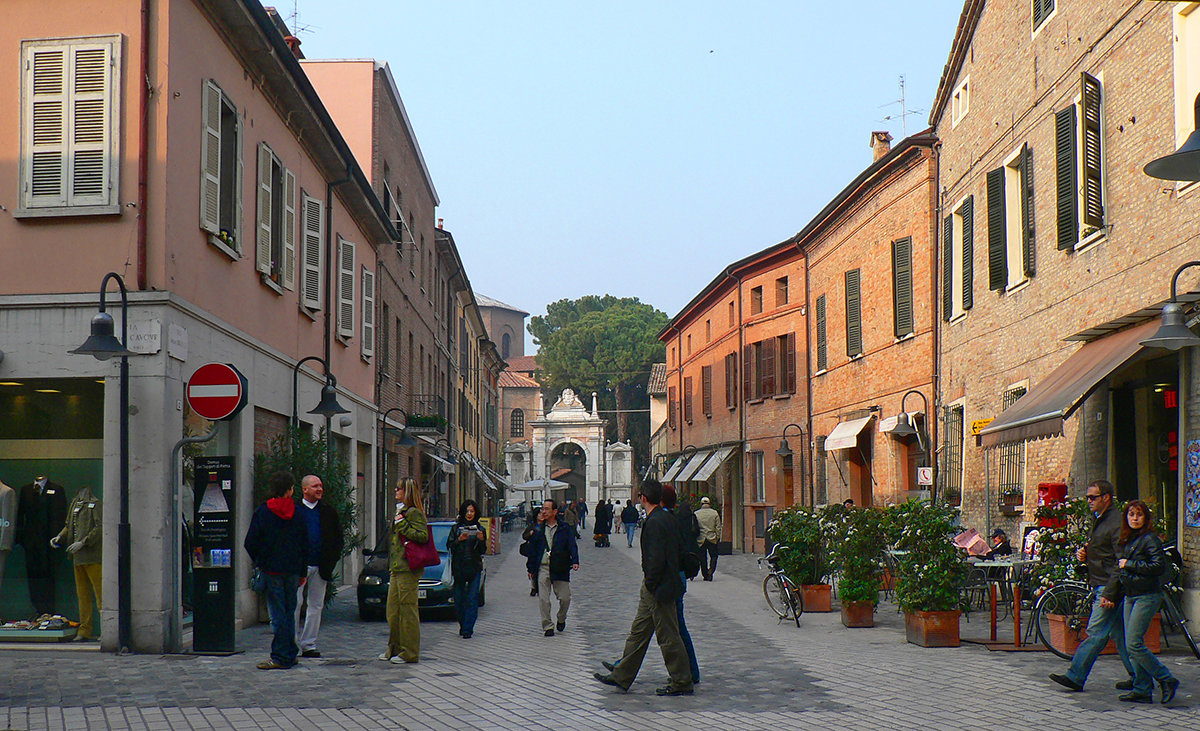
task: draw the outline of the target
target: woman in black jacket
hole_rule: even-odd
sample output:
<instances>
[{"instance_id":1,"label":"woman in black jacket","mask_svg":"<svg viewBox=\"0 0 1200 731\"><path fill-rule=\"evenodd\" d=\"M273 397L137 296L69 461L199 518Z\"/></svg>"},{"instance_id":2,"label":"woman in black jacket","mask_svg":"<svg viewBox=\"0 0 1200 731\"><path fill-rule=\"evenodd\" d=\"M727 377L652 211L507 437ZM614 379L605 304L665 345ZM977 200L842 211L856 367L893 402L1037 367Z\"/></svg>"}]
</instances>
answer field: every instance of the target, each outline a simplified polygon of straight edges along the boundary
<instances>
[{"instance_id":1,"label":"woman in black jacket","mask_svg":"<svg viewBox=\"0 0 1200 731\"><path fill-rule=\"evenodd\" d=\"M455 605L460 627L460 635L465 639L471 638L478 613L480 587L482 579L482 557L486 551L486 532L479 522L479 510L476 501L469 499L462 503L455 523L451 528L447 539L451 562L451 569L454 581L453 588Z\"/></svg>"},{"instance_id":2,"label":"woman in black jacket","mask_svg":"<svg viewBox=\"0 0 1200 731\"><path fill-rule=\"evenodd\" d=\"M1118 571L1106 588L1105 596L1113 600L1123 592L1125 636L1129 659L1134 668L1134 677L1132 691L1118 697L1121 701L1147 703L1153 702L1153 682L1157 679L1162 692L1161 703L1166 704L1172 700L1179 685L1178 681L1144 644L1144 636L1152 619L1161 606L1160 577L1165 572L1167 560L1161 541L1153 529L1153 514L1142 500L1133 500L1126 505L1121 533L1121 548L1118 559Z\"/></svg>"}]
</instances>

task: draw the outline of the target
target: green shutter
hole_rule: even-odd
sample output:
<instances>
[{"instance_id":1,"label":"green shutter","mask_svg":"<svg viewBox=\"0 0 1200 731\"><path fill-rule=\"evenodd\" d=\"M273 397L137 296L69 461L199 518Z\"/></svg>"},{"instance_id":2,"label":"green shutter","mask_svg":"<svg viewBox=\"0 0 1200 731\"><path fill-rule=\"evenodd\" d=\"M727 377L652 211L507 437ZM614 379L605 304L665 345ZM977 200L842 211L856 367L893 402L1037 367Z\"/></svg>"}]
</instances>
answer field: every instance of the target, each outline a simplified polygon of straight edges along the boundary
<instances>
[{"instance_id":1,"label":"green shutter","mask_svg":"<svg viewBox=\"0 0 1200 731\"><path fill-rule=\"evenodd\" d=\"M944 321L949 321L953 316L953 263L952 258L953 216L946 216L944 220L942 253L943 257L943 266L942 299L943 311L942 316Z\"/></svg>"},{"instance_id":2,"label":"green shutter","mask_svg":"<svg viewBox=\"0 0 1200 731\"><path fill-rule=\"evenodd\" d=\"M1035 232L1034 179L1032 152L1028 145L1024 145L1022 152L1019 165L1022 196L1022 207L1021 211L1022 233L1023 272L1026 277L1034 276L1036 269Z\"/></svg>"},{"instance_id":3,"label":"green shutter","mask_svg":"<svg viewBox=\"0 0 1200 731\"><path fill-rule=\"evenodd\" d=\"M1102 89L1100 81L1085 72L1081 72L1082 121L1083 218L1084 228L1101 228L1104 224L1104 216L1102 174L1103 163L1101 117Z\"/></svg>"},{"instance_id":4,"label":"green shutter","mask_svg":"<svg viewBox=\"0 0 1200 731\"><path fill-rule=\"evenodd\" d=\"M1072 105L1057 112L1055 116L1056 138L1057 249L1071 251L1078 240L1076 161L1076 107Z\"/></svg>"},{"instance_id":5,"label":"green shutter","mask_svg":"<svg viewBox=\"0 0 1200 731\"><path fill-rule=\"evenodd\" d=\"M913 333L911 238L905 238L892 242L894 311L894 335L898 338Z\"/></svg>"},{"instance_id":6,"label":"green shutter","mask_svg":"<svg viewBox=\"0 0 1200 731\"><path fill-rule=\"evenodd\" d=\"M960 213L962 220L962 282L963 286L962 305L964 311L969 310L973 307L973 232L974 224L973 205L974 199L973 195L967 198L960 209Z\"/></svg>"},{"instance_id":7,"label":"green shutter","mask_svg":"<svg viewBox=\"0 0 1200 731\"><path fill-rule=\"evenodd\" d=\"M862 344L861 314L860 303L860 269L855 269L845 272L845 297L846 337L847 355L851 357L861 354L863 349Z\"/></svg>"},{"instance_id":8,"label":"green shutter","mask_svg":"<svg viewBox=\"0 0 1200 731\"><path fill-rule=\"evenodd\" d=\"M826 311L826 296L823 294L817 298L816 307L816 338L817 342L816 365L818 371L824 371L827 367Z\"/></svg>"},{"instance_id":9,"label":"green shutter","mask_svg":"<svg viewBox=\"0 0 1200 731\"><path fill-rule=\"evenodd\" d=\"M987 199L989 289L1003 291L1007 285L1007 255L1004 166L988 172L986 177Z\"/></svg>"}]
</instances>

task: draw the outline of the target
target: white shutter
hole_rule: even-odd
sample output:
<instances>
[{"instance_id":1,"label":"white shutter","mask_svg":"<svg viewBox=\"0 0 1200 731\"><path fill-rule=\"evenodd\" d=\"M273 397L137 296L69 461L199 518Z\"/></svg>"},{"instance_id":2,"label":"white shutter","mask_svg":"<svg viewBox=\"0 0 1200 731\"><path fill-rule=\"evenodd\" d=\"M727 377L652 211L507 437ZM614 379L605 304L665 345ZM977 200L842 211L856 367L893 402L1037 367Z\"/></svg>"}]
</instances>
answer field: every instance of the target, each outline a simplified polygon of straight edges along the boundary
<instances>
[{"instance_id":1,"label":"white shutter","mask_svg":"<svg viewBox=\"0 0 1200 731\"><path fill-rule=\"evenodd\" d=\"M104 205L110 202L109 160L111 120L110 98L112 62L109 44L88 44L72 47L70 127L70 180L69 203L73 205Z\"/></svg>"},{"instance_id":2,"label":"white shutter","mask_svg":"<svg viewBox=\"0 0 1200 731\"><path fill-rule=\"evenodd\" d=\"M244 179L243 152L243 130L241 117L235 114L235 134L234 145L236 161L236 171L233 184L234 189L232 198L235 202L234 209L234 220L232 233L234 237L234 249L240 254L244 253L242 235L244 198L242 184Z\"/></svg>"},{"instance_id":3,"label":"white shutter","mask_svg":"<svg viewBox=\"0 0 1200 731\"><path fill-rule=\"evenodd\" d=\"M323 279L323 255L324 236L323 205L320 200L304 195L303 200L303 230L301 242L302 252L302 269L300 291L302 305L313 310L320 310L322 305Z\"/></svg>"},{"instance_id":4,"label":"white shutter","mask_svg":"<svg viewBox=\"0 0 1200 731\"><path fill-rule=\"evenodd\" d=\"M352 338L354 330L354 284L356 271L355 266L355 244L350 242L339 239L338 264L338 302L337 321L338 335L345 338Z\"/></svg>"},{"instance_id":5,"label":"white shutter","mask_svg":"<svg viewBox=\"0 0 1200 731\"><path fill-rule=\"evenodd\" d=\"M220 89L210 80L205 80L203 88L202 139L201 170L200 227L214 235L219 233L220 219L220 191L221 125L222 95Z\"/></svg>"},{"instance_id":6,"label":"white shutter","mask_svg":"<svg viewBox=\"0 0 1200 731\"><path fill-rule=\"evenodd\" d=\"M293 290L295 285L296 253L295 238L296 220L296 205L295 201L296 189L295 175L289 170L284 169L283 220L283 264L282 281L285 288L289 290Z\"/></svg>"},{"instance_id":7,"label":"white shutter","mask_svg":"<svg viewBox=\"0 0 1200 731\"><path fill-rule=\"evenodd\" d=\"M67 202L66 170L67 144L66 136L68 48L35 47L26 49L24 63L26 92L23 129L24 133L24 179L22 184L26 208L64 206Z\"/></svg>"},{"instance_id":8,"label":"white shutter","mask_svg":"<svg viewBox=\"0 0 1200 731\"><path fill-rule=\"evenodd\" d=\"M362 326L361 337L362 356L367 357L373 356L375 349L375 274L364 267L362 271Z\"/></svg>"},{"instance_id":9,"label":"white shutter","mask_svg":"<svg viewBox=\"0 0 1200 731\"><path fill-rule=\"evenodd\" d=\"M258 167L256 246L256 267L258 271L269 276L271 272L271 185L272 153L266 143L259 143L257 155Z\"/></svg>"}]
</instances>

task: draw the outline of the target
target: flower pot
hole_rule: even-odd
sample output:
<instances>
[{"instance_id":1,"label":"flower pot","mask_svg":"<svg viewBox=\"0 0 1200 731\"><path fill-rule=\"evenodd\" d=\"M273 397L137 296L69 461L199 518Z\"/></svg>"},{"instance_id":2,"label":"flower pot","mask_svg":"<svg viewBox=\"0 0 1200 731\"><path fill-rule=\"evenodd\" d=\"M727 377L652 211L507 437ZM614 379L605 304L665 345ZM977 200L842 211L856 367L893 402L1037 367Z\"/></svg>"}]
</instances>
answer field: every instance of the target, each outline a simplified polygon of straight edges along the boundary
<instances>
[{"instance_id":1,"label":"flower pot","mask_svg":"<svg viewBox=\"0 0 1200 731\"><path fill-rule=\"evenodd\" d=\"M1077 630L1069 627L1066 615L1047 614L1051 644L1056 648L1067 654L1073 654L1081 642L1087 637L1086 626L1088 618L1084 617L1079 620L1081 625ZM1152 619L1144 638L1145 645L1151 652L1158 653L1161 647L1160 639L1161 635L1160 615L1155 615ZM1117 653L1114 642L1110 639L1101 651L1101 655L1111 655Z\"/></svg>"},{"instance_id":2,"label":"flower pot","mask_svg":"<svg viewBox=\"0 0 1200 731\"><path fill-rule=\"evenodd\" d=\"M802 585L801 590L803 602L803 610L806 612L832 612L831 584L817 584L815 585Z\"/></svg>"},{"instance_id":3,"label":"flower pot","mask_svg":"<svg viewBox=\"0 0 1200 731\"><path fill-rule=\"evenodd\" d=\"M905 625L907 642L925 647L957 647L960 643L959 624L960 610L948 611L917 611L905 613Z\"/></svg>"},{"instance_id":4,"label":"flower pot","mask_svg":"<svg viewBox=\"0 0 1200 731\"><path fill-rule=\"evenodd\" d=\"M842 602L841 611L841 619L844 626L851 628L874 627L874 613L875 603L867 601Z\"/></svg>"},{"instance_id":5,"label":"flower pot","mask_svg":"<svg viewBox=\"0 0 1200 731\"><path fill-rule=\"evenodd\" d=\"M1005 514L1015 514L1023 511L1023 494L1016 494L1012 495L1000 495L999 510Z\"/></svg>"}]
</instances>

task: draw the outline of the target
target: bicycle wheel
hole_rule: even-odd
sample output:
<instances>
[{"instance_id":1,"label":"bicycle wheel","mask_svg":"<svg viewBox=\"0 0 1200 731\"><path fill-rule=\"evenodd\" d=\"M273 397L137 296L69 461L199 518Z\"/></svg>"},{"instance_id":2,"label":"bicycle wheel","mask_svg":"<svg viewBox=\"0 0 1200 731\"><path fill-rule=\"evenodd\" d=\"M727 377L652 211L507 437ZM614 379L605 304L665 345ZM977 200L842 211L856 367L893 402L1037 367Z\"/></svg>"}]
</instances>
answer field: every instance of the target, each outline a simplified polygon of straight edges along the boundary
<instances>
[{"instance_id":1,"label":"bicycle wheel","mask_svg":"<svg viewBox=\"0 0 1200 731\"><path fill-rule=\"evenodd\" d=\"M1175 603L1173 597L1164 591L1162 595L1162 617L1164 628L1177 629L1187 642L1195 657L1200 658L1200 651L1187 628L1187 620Z\"/></svg>"},{"instance_id":2,"label":"bicycle wheel","mask_svg":"<svg viewBox=\"0 0 1200 731\"><path fill-rule=\"evenodd\" d=\"M803 597L801 591L789 580L785 580L785 586L792 611L792 616L795 621L797 627L800 627L800 618L803 612Z\"/></svg>"},{"instance_id":3,"label":"bicycle wheel","mask_svg":"<svg viewBox=\"0 0 1200 731\"><path fill-rule=\"evenodd\" d=\"M789 592L782 579L776 574L768 574L765 578L763 584L763 592L769 607L782 619L788 619L793 616L792 603L789 597Z\"/></svg>"},{"instance_id":4,"label":"bicycle wheel","mask_svg":"<svg viewBox=\"0 0 1200 731\"><path fill-rule=\"evenodd\" d=\"M1046 647L1061 658L1070 659L1078 642L1086 636L1085 630L1092 609L1093 593L1083 584L1065 583L1051 588L1040 598L1035 606L1033 621L1036 625L1037 637Z\"/></svg>"}]
</instances>

